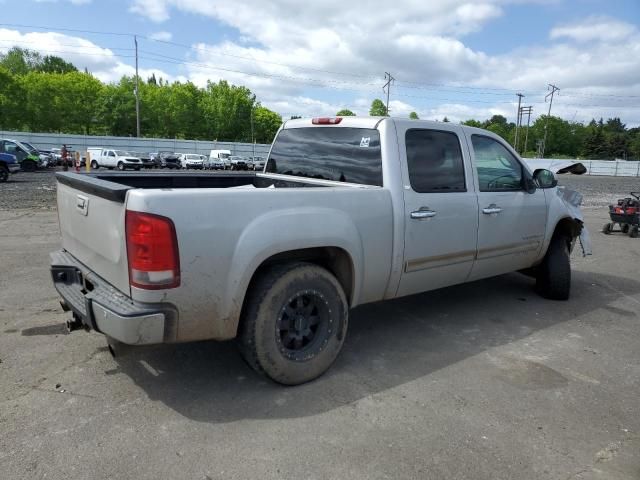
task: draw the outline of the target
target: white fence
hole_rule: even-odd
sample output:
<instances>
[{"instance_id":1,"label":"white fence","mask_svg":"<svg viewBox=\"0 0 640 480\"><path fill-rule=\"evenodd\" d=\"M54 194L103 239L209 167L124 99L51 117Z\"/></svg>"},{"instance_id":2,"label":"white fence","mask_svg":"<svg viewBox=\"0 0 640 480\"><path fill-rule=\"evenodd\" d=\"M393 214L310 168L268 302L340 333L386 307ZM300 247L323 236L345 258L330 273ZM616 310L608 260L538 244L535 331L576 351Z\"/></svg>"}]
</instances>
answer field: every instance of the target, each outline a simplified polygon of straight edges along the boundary
<instances>
[{"instance_id":1,"label":"white fence","mask_svg":"<svg viewBox=\"0 0 640 480\"><path fill-rule=\"evenodd\" d=\"M52 148L60 148L64 143L77 151L85 151L90 147L102 147L125 150L135 152L148 153L162 151L170 151L184 153L208 154L213 149L230 150L233 155L266 157L270 148L270 144L261 144L191 140L148 138L75 135L47 133L9 132L0 131L0 138L27 142L39 149L48 150Z\"/></svg>"},{"instance_id":2,"label":"white fence","mask_svg":"<svg viewBox=\"0 0 640 480\"><path fill-rule=\"evenodd\" d=\"M640 161L624 161L618 160L614 161L592 160L582 160L581 162L587 169L587 175L594 175L617 176L625 176L640 177Z\"/></svg>"}]
</instances>

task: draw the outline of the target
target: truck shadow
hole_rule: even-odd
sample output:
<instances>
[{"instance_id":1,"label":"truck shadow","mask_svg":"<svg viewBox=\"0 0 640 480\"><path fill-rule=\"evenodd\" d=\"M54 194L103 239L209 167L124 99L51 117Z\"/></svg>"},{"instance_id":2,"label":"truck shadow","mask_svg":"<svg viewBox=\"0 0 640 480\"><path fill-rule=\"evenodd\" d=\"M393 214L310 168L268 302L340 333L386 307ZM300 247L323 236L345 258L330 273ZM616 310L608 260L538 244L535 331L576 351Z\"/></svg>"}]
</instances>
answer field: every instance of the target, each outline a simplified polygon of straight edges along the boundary
<instances>
[{"instance_id":1,"label":"truck shadow","mask_svg":"<svg viewBox=\"0 0 640 480\"><path fill-rule=\"evenodd\" d=\"M363 306L352 312L350 329L343 351L329 372L315 381L298 387L282 387L256 374L242 361L233 342L206 342L131 350L116 360L117 367L109 373L125 373L154 400L158 400L186 417L197 421L223 423L248 418L292 418L314 415L350 404L370 395L396 387L491 349L526 337L535 332L572 319L598 309L622 309L610 305L623 296L640 293L640 282L626 278L574 271L572 299L567 302L548 301L537 296L532 288L533 280L517 273L386 302Z\"/></svg>"}]
</instances>

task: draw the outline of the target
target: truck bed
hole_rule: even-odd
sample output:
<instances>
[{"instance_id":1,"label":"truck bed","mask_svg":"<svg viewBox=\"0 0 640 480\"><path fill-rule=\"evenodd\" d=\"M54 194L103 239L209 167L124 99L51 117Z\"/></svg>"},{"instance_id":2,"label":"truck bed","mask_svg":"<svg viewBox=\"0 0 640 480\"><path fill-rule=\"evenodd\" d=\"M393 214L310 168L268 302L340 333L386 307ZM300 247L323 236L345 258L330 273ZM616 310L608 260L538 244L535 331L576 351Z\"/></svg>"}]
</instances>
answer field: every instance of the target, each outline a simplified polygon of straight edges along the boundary
<instances>
[{"instance_id":1,"label":"truck bed","mask_svg":"<svg viewBox=\"0 0 640 480\"><path fill-rule=\"evenodd\" d=\"M66 172L59 172L55 175L60 183L91 194L114 201L123 202L128 191L134 188L151 189L196 188L227 188L245 186L252 186L256 188L293 188L322 186L322 181L311 179L304 181L284 179L276 175L264 175L256 172L234 173L176 172L172 171L152 172L114 172L109 171L84 174Z\"/></svg>"}]
</instances>

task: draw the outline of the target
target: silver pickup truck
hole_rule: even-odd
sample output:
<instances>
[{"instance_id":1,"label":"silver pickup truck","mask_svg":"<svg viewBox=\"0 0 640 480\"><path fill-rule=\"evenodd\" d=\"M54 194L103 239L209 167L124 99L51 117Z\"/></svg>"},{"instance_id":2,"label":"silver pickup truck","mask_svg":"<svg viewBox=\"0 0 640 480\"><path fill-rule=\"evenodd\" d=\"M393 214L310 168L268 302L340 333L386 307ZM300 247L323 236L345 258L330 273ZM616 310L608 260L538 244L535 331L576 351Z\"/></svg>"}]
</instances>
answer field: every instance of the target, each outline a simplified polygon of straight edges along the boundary
<instances>
[{"instance_id":1,"label":"silver pickup truck","mask_svg":"<svg viewBox=\"0 0 640 480\"><path fill-rule=\"evenodd\" d=\"M590 248L580 209L580 194L558 187L553 174L547 170L532 171L502 139L487 131L446 123L388 118L341 117L288 120L276 136L263 172L235 173L58 173L58 210L63 249L51 254L51 273L64 308L73 312L70 328L90 328L105 334L109 340L133 345L237 338L243 356L253 368L282 384L298 384L315 378L328 369L341 350L347 330L349 310L357 305L409 295L515 271L525 271L535 277L538 292L549 299L567 299L571 289L570 251L579 237L585 254Z\"/></svg>"}]
</instances>

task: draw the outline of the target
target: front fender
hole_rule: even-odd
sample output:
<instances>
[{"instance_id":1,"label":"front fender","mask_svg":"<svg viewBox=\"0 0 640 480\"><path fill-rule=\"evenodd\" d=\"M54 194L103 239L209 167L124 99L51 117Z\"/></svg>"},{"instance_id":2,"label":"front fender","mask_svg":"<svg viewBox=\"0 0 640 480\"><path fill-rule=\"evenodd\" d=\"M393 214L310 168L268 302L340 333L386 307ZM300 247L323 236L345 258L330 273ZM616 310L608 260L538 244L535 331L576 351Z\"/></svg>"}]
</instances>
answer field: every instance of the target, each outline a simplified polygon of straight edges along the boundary
<instances>
[{"instance_id":1,"label":"front fender","mask_svg":"<svg viewBox=\"0 0 640 480\"><path fill-rule=\"evenodd\" d=\"M363 278L363 244L359 231L349 216L342 211L323 207L298 207L265 213L250 223L243 231L239 238L234 251L230 270L225 287L225 294L221 297L226 300L223 308L224 324L230 337L235 335L242 307L249 284L258 267L267 259L277 254L299 249L319 247L337 247L346 251L351 258L353 269L353 285L352 306L357 305Z\"/></svg>"}]
</instances>

